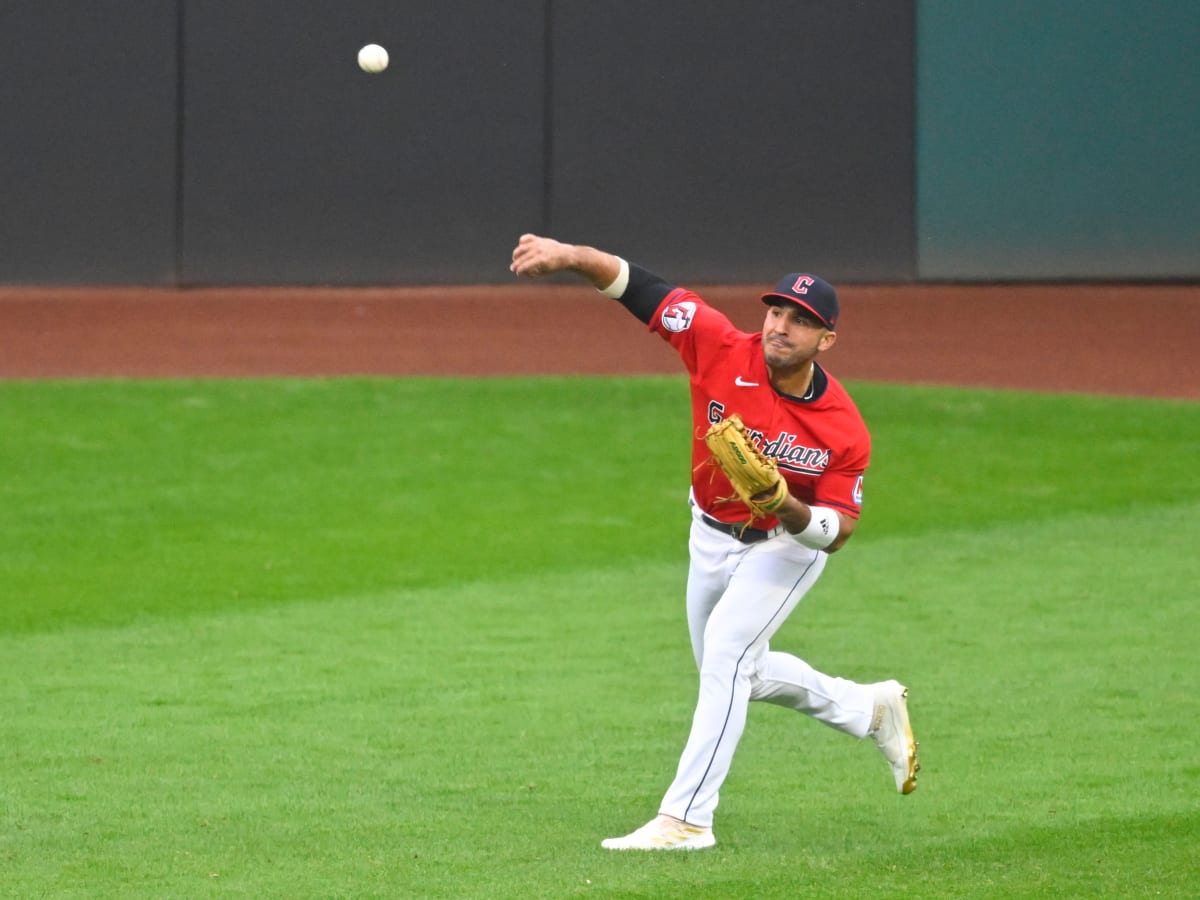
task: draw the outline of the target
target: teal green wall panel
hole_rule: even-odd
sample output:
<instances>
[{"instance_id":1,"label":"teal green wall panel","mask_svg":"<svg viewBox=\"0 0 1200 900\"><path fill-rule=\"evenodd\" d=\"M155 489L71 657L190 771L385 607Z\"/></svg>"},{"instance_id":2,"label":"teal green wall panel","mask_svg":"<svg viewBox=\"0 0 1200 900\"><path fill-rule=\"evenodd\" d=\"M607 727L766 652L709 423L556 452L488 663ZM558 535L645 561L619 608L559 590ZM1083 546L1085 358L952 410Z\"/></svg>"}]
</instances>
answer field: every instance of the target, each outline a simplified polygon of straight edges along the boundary
<instances>
[{"instance_id":1,"label":"teal green wall panel","mask_svg":"<svg viewBox=\"0 0 1200 900\"><path fill-rule=\"evenodd\" d=\"M917 277L930 280L1180 278L1200 277L1200 1L1186 0L919 0L917 8Z\"/></svg>"}]
</instances>

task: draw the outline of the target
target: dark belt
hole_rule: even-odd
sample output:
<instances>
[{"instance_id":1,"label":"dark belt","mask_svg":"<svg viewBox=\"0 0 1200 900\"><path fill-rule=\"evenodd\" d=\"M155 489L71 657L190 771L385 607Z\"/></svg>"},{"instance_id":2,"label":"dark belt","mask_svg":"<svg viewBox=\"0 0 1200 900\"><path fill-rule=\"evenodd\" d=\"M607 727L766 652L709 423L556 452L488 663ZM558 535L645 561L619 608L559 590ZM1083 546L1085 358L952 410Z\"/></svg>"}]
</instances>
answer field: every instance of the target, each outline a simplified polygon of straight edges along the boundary
<instances>
[{"instance_id":1,"label":"dark belt","mask_svg":"<svg viewBox=\"0 0 1200 900\"><path fill-rule=\"evenodd\" d=\"M744 523L726 523L702 513L701 518L705 524L714 529L745 544L752 544L764 541L783 533L785 529L781 526L768 530L748 527L744 527Z\"/></svg>"}]
</instances>

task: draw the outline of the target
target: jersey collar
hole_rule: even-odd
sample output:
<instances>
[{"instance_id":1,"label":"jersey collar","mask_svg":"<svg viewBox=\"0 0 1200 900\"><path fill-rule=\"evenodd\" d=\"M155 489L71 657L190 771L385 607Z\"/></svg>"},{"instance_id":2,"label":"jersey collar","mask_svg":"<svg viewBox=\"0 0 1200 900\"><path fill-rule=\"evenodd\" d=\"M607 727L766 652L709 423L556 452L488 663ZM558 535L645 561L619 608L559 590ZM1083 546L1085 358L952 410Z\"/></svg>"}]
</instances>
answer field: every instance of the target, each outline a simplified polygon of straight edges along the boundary
<instances>
[{"instance_id":1,"label":"jersey collar","mask_svg":"<svg viewBox=\"0 0 1200 900\"><path fill-rule=\"evenodd\" d=\"M828 377L820 365L813 362L813 376L807 391L802 397L777 391L783 397L801 403L811 403L821 398L828 387Z\"/></svg>"}]
</instances>

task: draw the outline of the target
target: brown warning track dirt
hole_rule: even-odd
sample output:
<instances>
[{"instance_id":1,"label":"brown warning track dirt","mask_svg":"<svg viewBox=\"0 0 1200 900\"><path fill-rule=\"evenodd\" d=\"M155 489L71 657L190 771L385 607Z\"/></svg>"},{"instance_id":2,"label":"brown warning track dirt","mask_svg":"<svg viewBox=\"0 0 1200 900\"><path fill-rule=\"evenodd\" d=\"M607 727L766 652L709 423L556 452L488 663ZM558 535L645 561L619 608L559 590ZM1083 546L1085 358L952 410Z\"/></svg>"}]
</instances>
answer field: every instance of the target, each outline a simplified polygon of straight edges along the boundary
<instances>
[{"instance_id":1,"label":"brown warning track dirt","mask_svg":"<svg viewBox=\"0 0 1200 900\"><path fill-rule=\"evenodd\" d=\"M0 378L209 377L378 374L389 375L646 374L682 372L674 353L617 304L577 285L520 282L513 285L403 288L207 288L203 289L0 287ZM1200 285L1015 285L839 286L843 310L838 343L823 360L839 378L920 383L1200 399ZM757 330L762 321L761 286L699 286L695 289L747 330Z\"/></svg>"}]
</instances>

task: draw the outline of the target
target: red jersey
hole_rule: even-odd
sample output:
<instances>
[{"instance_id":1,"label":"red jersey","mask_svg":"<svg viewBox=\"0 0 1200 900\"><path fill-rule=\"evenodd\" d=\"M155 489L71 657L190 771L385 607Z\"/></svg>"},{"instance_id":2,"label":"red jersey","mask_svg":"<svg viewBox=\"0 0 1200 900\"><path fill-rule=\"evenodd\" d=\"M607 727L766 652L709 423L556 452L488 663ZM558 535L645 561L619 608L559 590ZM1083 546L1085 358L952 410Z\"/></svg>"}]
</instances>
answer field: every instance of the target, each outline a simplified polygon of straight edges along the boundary
<instances>
[{"instance_id":1,"label":"red jersey","mask_svg":"<svg viewBox=\"0 0 1200 900\"><path fill-rule=\"evenodd\" d=\"M691 291L677 287L663 299L649 326L676 349L690 374L694 436L692 453L694 498L703 511L725 522L744 521L748 511L713 460L703 437L710 425L737 413L763 454L775 458L792 494L806 503L830 507L857 518L861 509L864 473L869 464L870 436L859 412L846 390L823 369L813 371L815 390L810 400L781 394L771 387L759 333L740 332L725 316ZM777 524L776 516L757 519L754 526L768 529Z\"/></svg>"}]
</instances>

